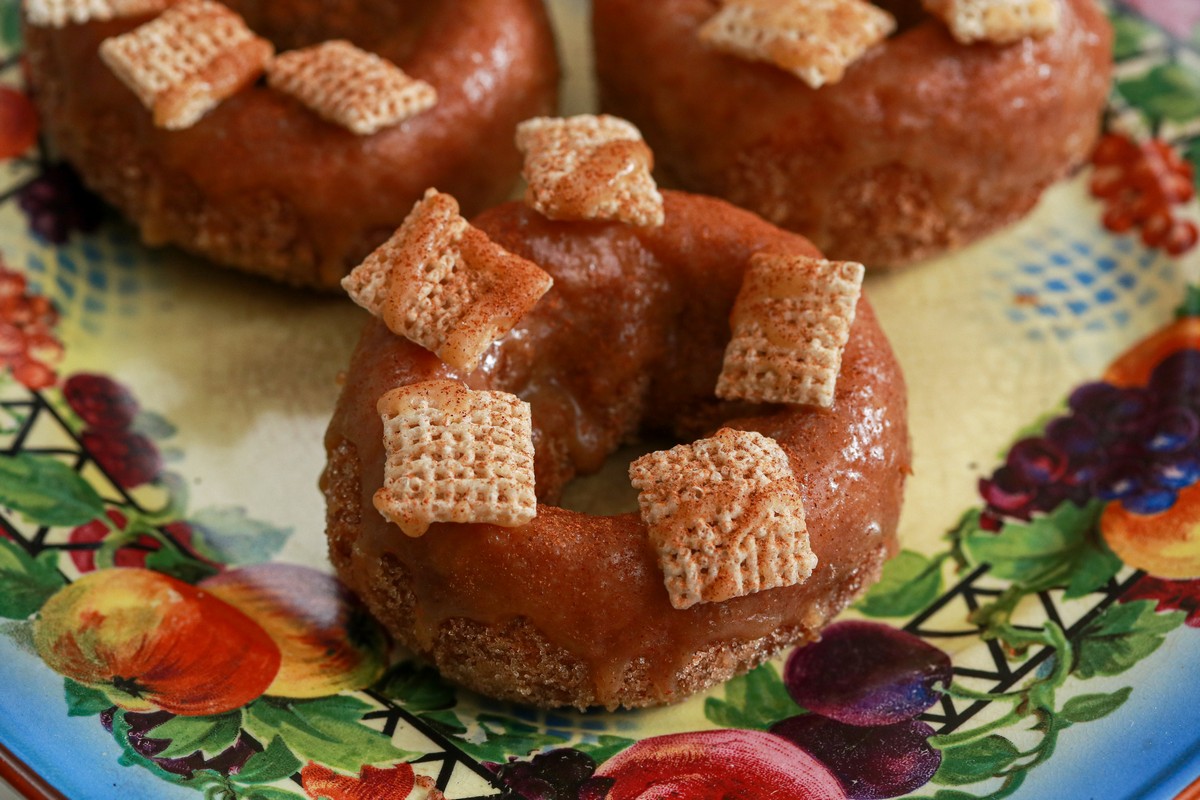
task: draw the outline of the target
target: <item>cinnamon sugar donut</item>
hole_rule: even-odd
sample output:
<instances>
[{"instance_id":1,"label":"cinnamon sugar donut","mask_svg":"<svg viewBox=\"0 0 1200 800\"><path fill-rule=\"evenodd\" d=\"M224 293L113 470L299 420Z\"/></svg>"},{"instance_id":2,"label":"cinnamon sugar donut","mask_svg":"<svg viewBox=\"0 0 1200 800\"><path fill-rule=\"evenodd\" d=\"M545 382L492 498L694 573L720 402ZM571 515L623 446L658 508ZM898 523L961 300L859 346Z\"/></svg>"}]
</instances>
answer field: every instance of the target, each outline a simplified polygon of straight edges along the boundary
<instances>
[{"instance_id":1,"label":"cinnamon sugar donut","mask_svg":"<svg viewBox=\"0 0 1200 800\"><path fill-rule=\"evenodd\" d=\"M815 256L811 243L718 200L664 191L664 225L640 228L618 223L552 221L516 202L486 212L472 223L503 248L536 264L553 276L553 286L511 332L487 349L477 370L465 373L372 319L356 348L326 439L329 461L321 483L326 496L331 559L341 577L404 645L433 662L446 677L491 696L546 706L638 707L672 702L753 667L790 644L813 639L824 625L875 580L894 543L903 485L910 463L903 377L866 299L859 300L831 407L717 401L714 390L730 331L729 315L752 254L761 251ZM594 517L553 505L567 481L598 469L618 446L638 433L667 432L685 442L723 426L760 432L780 444L799 483L817 568L804 583L682 609L672 607L645 525L637 512ZM507 529L488 524L434 523L421 538L409 538L377 512L371 501L384 479L385 447L376 400L393 388L436 379L462 380L469 388L511 392L531 404L538 506L531 522Z\"/></svg>"},{"instance_id":2,"label":"cinnamon sugar donut","mask_svg":"<svg viewBox=\"0 0 1200 800\"><path fill-rule=\"evenodd\" d=\"M516 181L521 159L511 141L517 122L555 107L558 70L551 31L542 0L450 0L438 3L341 0L320 3L255 0L227 0L255 33L272 41L279 51L342 38L385 58L437 89L437 105L401 123L364 137L326 121L297 100L260 82L241 89L184 131L156 128L151 114L98 57L99 43L148 21L149 15L52 27L26 23L25 38L31 84L45 130L57 152L76 167L87 184L133 220L147 244L174 244L222 263L293 284L333 289L346 272L391 233L426 187L435 184L454 193L471 213L504 199Z\"/></svg>"},{"instance_id":3,"label":"cinnamon sugar donut","mask_svg":"<svg viewBox=\"0 0 1200 800\"><path fill-rule=\"evenodd\" d=\"M697 31L721 8L717 0L594 0L593 21L601 107L637 124L654 150L664 174L681 187L720 196L804 235L831 258L859 261L871 268L902 265L962 246L1027 213L1047 186L1084 162L1095 143L1111 77L1111 30L1095 0L1060 0L1058 30L1040 39L1026 38L1007 45L958 43L939 19L925 13L917 0L872 0L895 15L899 30L846 68L842 81L814 89L781 68L724 54L701 42Z\"/></svg>"}]
</instances>

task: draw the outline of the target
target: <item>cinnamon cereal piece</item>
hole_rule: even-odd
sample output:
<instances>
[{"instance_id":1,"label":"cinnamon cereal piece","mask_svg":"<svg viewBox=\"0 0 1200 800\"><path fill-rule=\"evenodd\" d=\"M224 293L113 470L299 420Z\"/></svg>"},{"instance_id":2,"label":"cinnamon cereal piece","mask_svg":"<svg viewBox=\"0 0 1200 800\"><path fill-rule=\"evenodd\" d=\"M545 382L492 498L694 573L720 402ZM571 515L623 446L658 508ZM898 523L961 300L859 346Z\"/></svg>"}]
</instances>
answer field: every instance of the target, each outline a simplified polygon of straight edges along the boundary
<instances>
[{"instance_id":1,"label":"cinnamon cereal piece","mask_svg":"<svg viewBox=\"0 0 1200 800\"><path fill-rule=\"evenodd\" d=\"M714 437L645 455L630 464L630 479L639 492L639 505L662 570L672 606L681 610L702 602L717 602L771 588L795 585L807 579L817 562L811 550L799 488L783 450L774 440L757 433L723 428Z\"/></svg>"},{"instance_id":2,"label":"cinnamon cereal piece","mask_svg":"<svg viewBox=\"0 0 1200 800\"><path fill-rule=\"evenodd\" d=\"M271 43L250 31L240 16L214 0L183 0L156 18L127 33L104 40L99 49L101 58L153 113L155 125L169 129L188 128L220 102L254 81L274 54Z\"/></svg>"},{"instance_id":3,"label":"cinnamon cereal piece","mask_svg":"<svg viewBox=\"0 0 1200 800\"><path fill-rule=\"evenodd\" d=\"M469 371L474 370L487 347L510 331L554 282L549 275L532 262L504 250L459 215L459 205L452 196L429 189L395 234L341 282L354 301L384 320L390 330L430 350L452 366Z\"/></svg>"},{"instance_id":4,"label":"cinnamon cereal piece","mask_svg":"<svg viewBox=\"0 0 1200 800\"><path fill-rule=\"evenodd\" d=\"M721 397L760 401L812 404L827 407L832 405L842 357L861 292L864 266L853 262L834 262L804 257L758 253L753 256L734 305L731 322L733 338L727 347L715 394Z\"/></svg>"},{"instance_id":5,"label":"cinnamon cereal piece","mask_svg":"<svg viewBox=\"0 0 1200 800\"><path fill-rule=\"evenodd\" d=\"M377 408L383 420L386 461L384 484L373 496L377 510L411 537L422 536L432 522L489 523L507 527L523 525L536 516L530 405L507 392L472 391L456 381L434 380L390 390L379 399Z\"/></svg>"},{"instance_id":6,"label":"cinnamon cereal piece","mask_svg":"<svg viewBox=\"0 0 1200 800\"><path fill-rule=\"evenodd\" d=\"M795 75L813 88L840 81L847 67L895 30L896 23L892 15L864 0L727 0L723 8L701 27L698 34L702 42L717 50L749 60L769 62Z\"/></svg>"},{"instance_id":7,"label":"cinnamon cereal piece","mask_svg":"<svg viewBox=\"0 0 1200 800\"><path fill-rule=\"evenodd\" d=\"M30 26L61 28L69 24L75 24L160 13L169 6L169 0L25 0L23 5L25 18Z\"/></svg>"},{"instance_id":8,"label":"cinnamon cereal piece","mask_svg":"<svg viewBox=\"0 0 1200 800\"><path fill-rule=\"evenodd\" d=\"M641 227L660 226L664 221L663 200L651 175L653 156L637 128L625 120L607 115L581 115L565 119L541 117L525 121L517 127L516 144L525 156L523 173L528 185L525 197L527 203L547 218L559 220L615 220Z\"/></svg>"},{"instance_id":9,"label":"cinnamon cereal piece","mask_svg":"<svg viewBox=\"0 0 1200 800\"><path fill-rule=\"evenodd\" d=\"M410 118L434 106L438 98L435 89L426 82L412 78L397 66L344 40L334 40L279 55L267 68L268 83L271 87L295 97L323 118L340 125L359 135L369 135Z\"/></svg>"},{"instance_id":10,"label":"cinnamon cereal piece","mask_svg":"<svg viewBox=\"0 0 1200 800\"><path fill-rule=\"evenodd\" d=\"M922 0L925 9L943 20L956 40L964 44L985 41L1000 44L1013 43L1026 37L1041 38L1054 32L1059 27L1061 12L1059 0Z\"/></svg>"}]
</instances>

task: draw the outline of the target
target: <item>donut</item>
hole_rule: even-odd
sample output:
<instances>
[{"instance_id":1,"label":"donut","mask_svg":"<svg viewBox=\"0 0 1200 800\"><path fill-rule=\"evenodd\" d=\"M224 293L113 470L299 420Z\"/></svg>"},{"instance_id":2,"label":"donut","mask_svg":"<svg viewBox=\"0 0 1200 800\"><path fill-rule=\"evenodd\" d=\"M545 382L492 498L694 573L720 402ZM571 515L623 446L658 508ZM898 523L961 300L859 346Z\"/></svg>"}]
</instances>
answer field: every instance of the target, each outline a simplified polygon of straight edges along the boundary
<instances>
[{"instance_id":1,"label":"donut","mask_svg":"<svg viewBox=\"0 0 1200 800\"><path fill-rule=\"evenodd\" d=\"M59 0L26 0L25 41L30 83L45 131L56 152L78 170L86 184L131 219L148 245L173 244L219 263L295 285L330 289L393 230L428 185L451 191L472 214L505 198L515 183L521 160L511 138L518 121L552 110L556 102L558 69L551 29L541 0L449 0L439 3L357 0L314 3L255 0L227 0L249 29L282 52L342 39L385 59L436 90L436 104L395 125L362 136L323 118L299 100L254 77L188 127L174 131L157 126L153 115L98 55L103 41L137 30L172 0L103 0L75 5L113 10L80 23L47 13Z\"/></svg>"},{"instance_id":2,"label":"donut","mask_svg":"<svg viewBox=\"0 0 1200 800\"><path fill-rule=\"evenodd\" d=\"M593 5L593 32L601 108L636 123L654 150L664 177L678 187L722 197L781 226L802 233L831 258L859 261L871 268L897 267L958 248L1026 214L1046 187L1085 161L1096 141L1110 83L1112 34L1105 15L1093 0L1021 0L1008 6L1038 6L1057 16L1057 28L1039 38L1028 36L1003 44L958 41L942 18L924 11L917 0L873 0L893 15L895 30L846 66L840 80L814 88L777 64L752 61L705 43L698 34L722 7L716 0L597 0ZM955 0L929 0L928 6L954 5Z\"/></svg>"},{"instance_id":3,"label":"donut","mask_svg":"<svg viewBox=\"0 0 1200 800\"><path fill-rule=\"evenodd\" d=\"M720 400L714 393L731 333L730 313L757 252L817 257L811 242L717 199L664 190L659 215L645 224L548 218L523 202L508 202L476 217L471 224L507 252L541 267L554 281L526 314L467 368L455 367L374 317L367 323L350 361L325 440L328 462L322 478L331 560L338 574L404 646L436 666L446 678L493 697L550 707L639 707L671 703L751 668L792 644L814 639L824 625L878 578L885 558L894 551L903 486L910 464L903 374L866 298L859 298L829 405ZM816 567L799 583L681 608L670 599L642 514L593 515L555 505L568 481L599 469L620 445L639 435L660 435L685 443L717 431L754 432L777 443L800 492ZM530 407L537 513L522 523L436 522L415 539L377 511L388 459L380 397L446 380L476 392L510 392Z\"/></svg>"}]
</instances>

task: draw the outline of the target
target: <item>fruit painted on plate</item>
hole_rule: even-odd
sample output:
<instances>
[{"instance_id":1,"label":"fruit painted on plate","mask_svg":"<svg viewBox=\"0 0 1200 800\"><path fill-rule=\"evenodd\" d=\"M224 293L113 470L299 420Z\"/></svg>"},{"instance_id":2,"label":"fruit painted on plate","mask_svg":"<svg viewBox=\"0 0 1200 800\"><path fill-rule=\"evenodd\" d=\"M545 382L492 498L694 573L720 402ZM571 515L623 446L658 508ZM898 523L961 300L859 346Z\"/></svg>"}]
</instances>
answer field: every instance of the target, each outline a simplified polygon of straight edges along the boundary
<instances>
[{"instance_id":1,"label":"fruit painted on plate","mask_svg":"<svg viewBox=\"0 0 1200 800\"><path fill-rule=\"evenodd\" d=\"M879 623L863 621L845 621L829 626L817 642L794 649L785 666L784 681L790 695L799 705L824 716L847 724L865 726L886 725L911 719L935 703L941 695L941 687L949 685L952 675L951 661L945 653L914 635Z\"/></svg>"},{"instance_id":2,"label":"fruit painted on plate","mask_svg":"<svg viewBox=\"0 0 1200 800\"><path fill-rule=\"evenodd\" d=\"M381 676L386 666L387 643L381 629L344 586L331 576L306 567L269 562L230 570L202 581L200 587L249 615L263 627L275 642L281 654L281 664L277 675L265 692L270 695L297 698L314 698L367 687Z\"/></svg>"},{"instance_id":3,"label":"fruit painted on plate","mask_svg":"<svg viewBox=\"0 0 1200 800\"><path fill-rule=\"evenodd\" d=\"M118 707L138 711L160 709L181 715L214 715L237 708L260 696L276 676L280 662L279 649L259 624L237 609L205 591L158 572L139 568L115 568L91 572L57 592L44 604L34 624L34 644L39 655L54 670L82 684L104 691Z\"/></svg>"},{"instance_id":4,"label":"fruit painted on plate","mask_svg":"<svg viewBox=\"0 0 1200 800\"><path fill-rule=\"evenodd\" d=\"M1155 577L1167 579L1200 579L1200 482L1179 491L1176 502L1164 511L1150 514L1138 514L1119 503L1109 503L1101 514L1100 529L1106 543L1126 565L1140 569Z\"/></svg>"},{"instance_id":5,"label":"fruit painted on plate","mask_svg":"<svg viewBox=\"0 0 1200 800\"><path fill-rule=\"evenodd\" d=\"M757 730L711 730L643 739L605 762L595 773L597 777L614 779L605 800L711 800L715 798L737 798L741 800L776 800L780 798L804 798L808 800L844 800L847 796L837 778L812 755L781 737Z\"/></svg>"}]
</instances>

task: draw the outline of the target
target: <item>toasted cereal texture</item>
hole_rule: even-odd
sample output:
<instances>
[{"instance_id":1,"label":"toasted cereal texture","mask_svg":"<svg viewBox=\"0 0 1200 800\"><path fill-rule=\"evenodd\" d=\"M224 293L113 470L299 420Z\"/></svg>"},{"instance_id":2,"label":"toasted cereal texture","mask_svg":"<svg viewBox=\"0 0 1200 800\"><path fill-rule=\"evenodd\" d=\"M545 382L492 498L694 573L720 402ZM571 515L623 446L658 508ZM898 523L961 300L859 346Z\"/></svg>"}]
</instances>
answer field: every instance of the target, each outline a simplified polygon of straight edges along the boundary
<instances>
[{"instance_id":1,"label":"toasted cereal texture","mask_svg":"<svg viewBox=\"0 0 1200 800\"><path fill-rule=\"evenodd\" d=\"M397 124L434 106L438 98L435 89L426 82L412 78L397 66L375 54L362 50L345 40L332 40L310 47L281 54L267 67L268 82L271 87L295 97L323 118L340 125L359 135L368 135Z\"/></svg>"},{"instance_id":2,"label":"toasted cereal texture","mask_svg":"<svg viewBox=\"0 0 1200 800\"><path fill-rule=\"evenodd\" d=\"M630 464L630 482L638 489L641 514L658 555L672 606L681 610L702 602L717 602L767 589L798 584L807 579L817 562L811 550L799 488L783 450L774 440L757 433L723 428L714 437L645 455Z\"/></svg>"},{"instance_id":3,"label":"toasted cereal texture","mask_svg":"<svg viewBox=\"0 0 1200 800\"><path fill-rule=\"evenodd\" d=\"M1060 24L1061 9L1059 0L922 0L925 9L943 20L956 40L965 44L984 41L1000 44L1012 43L1027 37L1042 38L1055 32Z\"/></svg>"},{"instance_id":4,"label":"toasted cereal texture","mask_svg":"<svg viewBox=\"0 0 1200 800\"><path fill-rule=\"evenodd\" d=\"M795 75L813 88L840 81L847 67L896 29L896 21L889 13L863 0L727 0L722 9L705 23L698 32L701 41L714 49L749 60L769 62Z\"/></svg>"},{"instance_id":5,"label":"toasted cereal texture","mask_svg":"<svg viewBox=\"0 0 1200 800\"><path fill-rule=\"evenodd\" d=\"M515 143L525 156L523 173L528 185L525 197L527 203L547 218L559 220L614 220L641 227L655 227L664 223L663 200L651 175L653 156L637 128L625 120L607 115L581 115L565 119L542 117L527 120L518 126Z\"/></svg>"},{"instance_id":6,"label":"toasted cereal texture","mask_svg":"<svg viewBox=\"0 0 1200 800\"><path fill-rule=\"evenodd\" d=\"M732 338L726 350L715 394L725 399L808 404L826 407L832 405L843 353L856 312L864 271L863 265L852 262L834 262L800 256L757 253L752 257L731 316Z\"/></svg>"},{"instance_id":7,"label":"toasted cereal texture","mask_svg":"<svg viewBox=\"0 0 1200 800\"><path fill-rule=\"evenodd\" d=\"M32 26L61 28L71 24L81 24L92 21L99 21L158 13L167 8L171 0L24 0L23 7L26 21Z\"/></svg>"},{"instance_id":8,"label":"toasted cereal texture","mask_svg":"<svg viewBox=\"0 0 1200 800\"><path fill-rule=\"evenodd\" d=\"M374 494L374 505L380 513L410 536L421 536L432 522L489 523L509 527L525 524L536 516L530 405L511 394L494 391L472 391L456 381L434 380L393 389L379 399L377 407L383 421L386 459L384 485Z\"/></svg>"},{"instance_id":9,"label":"toasted cereal texture","mask_svg":"<svg viewBox=\"0 0 1200 800\"><path fill-rule=\"evenodd\" d=\"M487 347L510 331L552 285L552 278L535 264L503 249L459 215L459 206L453 197L430 189L393 236L341 281L354 302L381 317L390 329L435 353L449 365L469 371L474 370Z\"/></svg>"},{"instance_id":10,"label":"toasted cereal texture","mask_svg":"<svg viewBox=\"0 0 1200 800\"><path fill-rule=\"evenodd\" d=\"M183 0L156 18L127 33L104 40L99 49L101 58L153 113L155 125L169 129L188 128L220 102L251 83L260 75L273 54L272 44L249 30L240 16L213 0Z\"/></svg>"}]
</instances>

